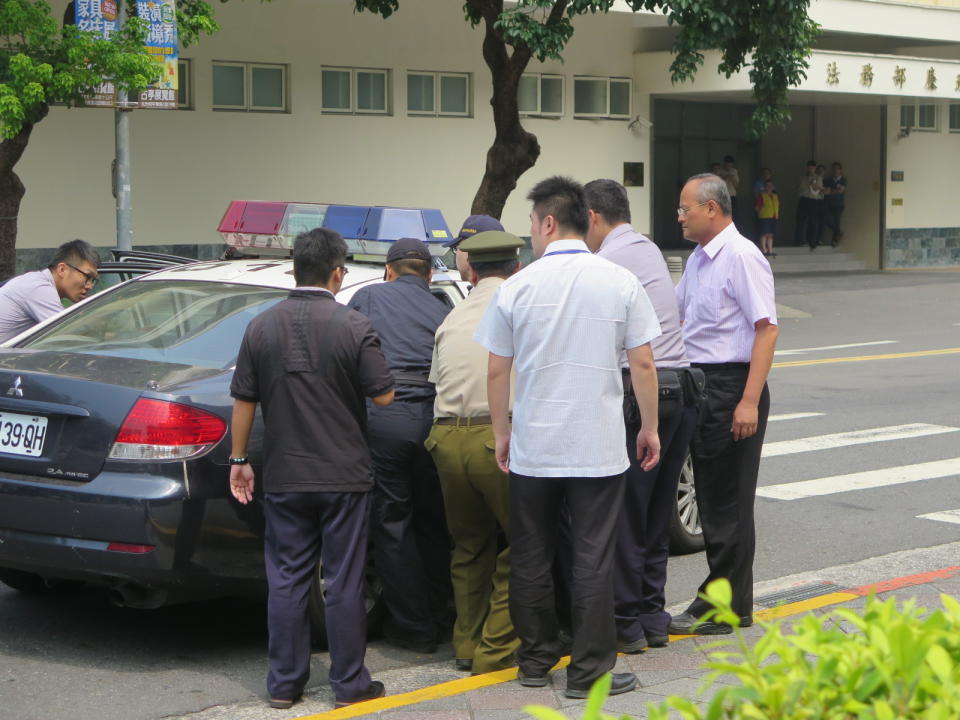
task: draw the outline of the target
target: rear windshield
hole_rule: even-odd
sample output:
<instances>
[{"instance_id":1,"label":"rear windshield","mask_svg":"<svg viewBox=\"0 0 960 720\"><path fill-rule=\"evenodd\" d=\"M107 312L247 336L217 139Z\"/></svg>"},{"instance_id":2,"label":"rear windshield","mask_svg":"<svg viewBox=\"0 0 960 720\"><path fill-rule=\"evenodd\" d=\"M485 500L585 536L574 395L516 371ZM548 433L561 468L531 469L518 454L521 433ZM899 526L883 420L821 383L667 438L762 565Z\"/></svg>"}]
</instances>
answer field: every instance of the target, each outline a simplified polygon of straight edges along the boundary
<instances>
[{"instance_id":1,"label":"rear windshield","mask_svg":"<svg viewBox=\"0 0 960 720\"><path fill-rule=\"evenodd\" d=\"M38 350L53 350L185 364L209 368L228 368L234 364L245 329L249 321L287 296L287 290L218 283L179 281L143 281L130 283L69 315L62 321L23 342L18 346Z\"/></svg>"}]
</instances>

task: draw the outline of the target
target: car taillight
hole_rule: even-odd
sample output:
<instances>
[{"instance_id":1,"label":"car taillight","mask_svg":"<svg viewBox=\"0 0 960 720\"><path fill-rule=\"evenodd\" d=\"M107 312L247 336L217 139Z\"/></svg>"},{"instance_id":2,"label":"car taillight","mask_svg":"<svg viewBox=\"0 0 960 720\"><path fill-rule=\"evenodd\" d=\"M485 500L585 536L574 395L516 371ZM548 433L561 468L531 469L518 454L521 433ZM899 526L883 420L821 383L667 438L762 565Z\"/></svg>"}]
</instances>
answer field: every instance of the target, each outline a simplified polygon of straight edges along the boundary
<instances>
[{"instance_id":1,"label":"car taillight","mask_svg":"<svg viewBox=\"0 0 960 720\"><path fill-rule=\"evenodd\" d=\"M182 404L155 399L141 398L135 404L124 421L109 454L110 459L163 461L185 459L209 450L225 436L227 423L217 415Z\"/></svg>"}]
</instances>

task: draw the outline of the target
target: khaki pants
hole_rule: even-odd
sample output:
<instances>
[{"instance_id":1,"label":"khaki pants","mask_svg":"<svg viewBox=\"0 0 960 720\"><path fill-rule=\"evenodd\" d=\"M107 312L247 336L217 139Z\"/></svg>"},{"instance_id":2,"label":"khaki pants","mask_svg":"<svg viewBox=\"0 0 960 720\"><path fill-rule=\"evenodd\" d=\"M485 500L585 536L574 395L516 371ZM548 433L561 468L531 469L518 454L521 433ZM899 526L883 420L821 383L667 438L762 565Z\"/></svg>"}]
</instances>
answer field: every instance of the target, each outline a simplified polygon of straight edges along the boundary
<instances>
[{"instance_id":1,"label":"khaki pants","mask_svg":"<svg viewBox=\"0 0 960 720\"><path fill-rule=\"evenodd\" d=\"M519 644L509 615L508 588L510 564L508 547L498 551L501 534L509 531L509 477L498 469L495 459L492 425L458 426L434 425L425 443L433 458L440 478L448 527L454 541L451 569L457 618L453 633L453 645L458 659L472 659L474 672L481 673L502 669L514 665L513 654Z\"/></svg>"}]
</instances>

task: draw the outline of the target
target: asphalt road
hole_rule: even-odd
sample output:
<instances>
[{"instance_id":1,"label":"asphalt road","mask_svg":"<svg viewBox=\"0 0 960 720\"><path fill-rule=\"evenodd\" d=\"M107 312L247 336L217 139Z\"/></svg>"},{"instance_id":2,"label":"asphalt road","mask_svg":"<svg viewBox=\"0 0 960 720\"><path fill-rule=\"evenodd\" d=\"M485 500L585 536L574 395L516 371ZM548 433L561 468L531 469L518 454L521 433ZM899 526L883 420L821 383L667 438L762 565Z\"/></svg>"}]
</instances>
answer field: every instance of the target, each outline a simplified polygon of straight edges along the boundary
<instances>
[{"instance_id":1,"label":"asphalt road","mask_svg":"<svg viewBox=\"0 0 960 720\"><path fill-rule=\"evenodd\" d=\"M960 536L960 524L917 516L960 510L960 410L958 404L960 353L928 354L932 351L960 349L960 274L947 272L786 276L777 278L778 301L784 306L777 364L798 363L774 368L770 381L773 417L767 432L768 452L761 466L760 493L757 504L758 551L754 575L758 582L891 553L953 542ZM208 708L255 703L263 691L265 660L264 607L254 602L227 600L145 611L112 608L98 591L74 590L46 597L29 597L0 586L0 720L132 720L187 716ZM452 656L448 646L432 659L373 644L368 655L372 670L392 676L391 690L415 687L428 663ZM702 554L671 559L668 604L688 601L706 571ZM323 687L325 657L317 654L311 687ZM886 579L883 560L876 563L876 580ZM911 353L917 356L868 359L875 356ZM942 476L903 482L903 478L932 475Z\"/></svg>"}]
</instances>

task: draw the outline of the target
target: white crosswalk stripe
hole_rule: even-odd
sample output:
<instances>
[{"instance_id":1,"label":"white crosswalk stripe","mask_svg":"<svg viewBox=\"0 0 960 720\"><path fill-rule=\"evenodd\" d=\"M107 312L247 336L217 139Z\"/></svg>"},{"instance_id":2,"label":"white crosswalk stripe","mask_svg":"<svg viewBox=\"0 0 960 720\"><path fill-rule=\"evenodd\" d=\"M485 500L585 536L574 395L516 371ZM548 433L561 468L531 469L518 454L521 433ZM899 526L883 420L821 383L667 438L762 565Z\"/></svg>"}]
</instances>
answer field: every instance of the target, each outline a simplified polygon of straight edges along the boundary
<instances>
[{"instance_id":1,"label":"white crosswalk stripe","mask_svg":"<svg viewBox=\"0 0 960 720\"><path fill-rule=\"evenodd\" d=\"M922 423L881 427L809 437L793 440L774 442L764 445L762 453L762 457L773 457L790 454L838 448L863 444L920 437L959 431L960 428Z\"/></svg>"},{"instance_id":2,"label":"white crosswalk stripe","mask_svg":"<svg viewBox=\"0 0 960 720\"><path fill-rule=\"evenodd\" d=\"M956 524L960 524L960 509L956 509L950 510L929 513L918 515L917 518L922 519L926 519Z\"/></svg>"},{"instance_id":3,"label":"white crosswalk stripe","mask_svg":"<svg viewBox=\"0 0 960 720\"><path fill-rule=\"evenodd\" d=\"M824 413L818 412L798 412L796 413L790 413L771 415L768 418L768 422L786 421L814 417L819 417L824 415Z\"/></svg>"},{"instance_id":4,"label":"white crosswalk stripe","mask_svg":"<svg viewBox=\"0 0 960 720\"><path fill-rule=\"evenodd\" d=\"M951 459L834 476L820 478L809 480L758 487L757 496L783 500L793 500L844 492L874 488L946 477L960 474L960 457Z\"/></svg>"}]
</instances>

